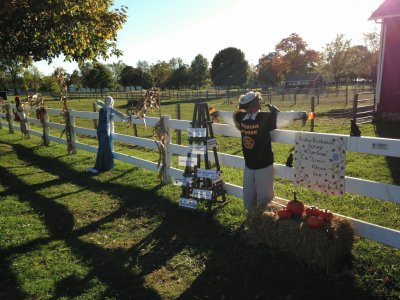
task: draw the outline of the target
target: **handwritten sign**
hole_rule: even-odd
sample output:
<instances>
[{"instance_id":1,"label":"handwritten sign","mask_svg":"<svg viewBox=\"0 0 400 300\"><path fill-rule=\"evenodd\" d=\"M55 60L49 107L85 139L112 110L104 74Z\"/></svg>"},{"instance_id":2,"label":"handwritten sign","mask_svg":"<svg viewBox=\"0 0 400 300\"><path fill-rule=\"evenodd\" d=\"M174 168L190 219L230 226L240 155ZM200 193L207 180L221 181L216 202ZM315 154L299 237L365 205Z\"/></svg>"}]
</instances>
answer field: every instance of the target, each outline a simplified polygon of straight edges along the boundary
<instances>
[{"instance_id":1,"label":"handwritten sign","mask_svg":"<svg viewBox=\"0 0 400 300\"><path fill-rule=\"evenodd\" d=\"M187 129L188 133L188 137L194 137L192 138L201 137L206 137L207 132L206 129L207 128L192 128L190 127Z\"/></svg>"},{"instance_id":2,"label":"handwritten sign","mask_svg":"<svg viewBox=\"0 0 400 300\"><path fill-rule=\"evenodd\" d=\"M295 152L294 175L294 182L299 185L333 195L339 196L343 196L345 191L345 169L346 147L346 143L342 137L317 136L313 134L303 133L298 133L296 137Z\"/></svg>"}]
</instances>

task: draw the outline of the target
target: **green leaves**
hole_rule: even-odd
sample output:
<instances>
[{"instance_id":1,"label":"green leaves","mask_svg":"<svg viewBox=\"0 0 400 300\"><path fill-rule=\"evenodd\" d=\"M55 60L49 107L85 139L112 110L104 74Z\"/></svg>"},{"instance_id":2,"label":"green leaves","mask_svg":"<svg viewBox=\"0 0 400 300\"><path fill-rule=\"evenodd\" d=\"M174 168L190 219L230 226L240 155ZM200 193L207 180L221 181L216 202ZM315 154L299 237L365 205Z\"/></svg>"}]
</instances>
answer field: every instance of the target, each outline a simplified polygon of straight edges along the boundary
<instances>
[{"instance_id":1,"label":"green leaves","mask_svg":"<svg viewBox=\"0 0 400 300\"><path fill-rule=\"evenodd\" d=\"M46 0L18 1L6 0L4 5L5 9L0 12L0 26L2 30L0 34L0 41L2 45L0 52L0 57L8 59L16 55L24 57L31 57L36 61L44 59L50 61L61 54L65 54L66 58L82 64L87 60L95 60L100 57L106 59L112 55L120 55L121 51L116 48L116 39L118 30L121 29L127 18L125 5L119 9L110 10L113 1L95 0L76 0L70 1L64 0L56 1Z\"/></svg>"}]
</instances>

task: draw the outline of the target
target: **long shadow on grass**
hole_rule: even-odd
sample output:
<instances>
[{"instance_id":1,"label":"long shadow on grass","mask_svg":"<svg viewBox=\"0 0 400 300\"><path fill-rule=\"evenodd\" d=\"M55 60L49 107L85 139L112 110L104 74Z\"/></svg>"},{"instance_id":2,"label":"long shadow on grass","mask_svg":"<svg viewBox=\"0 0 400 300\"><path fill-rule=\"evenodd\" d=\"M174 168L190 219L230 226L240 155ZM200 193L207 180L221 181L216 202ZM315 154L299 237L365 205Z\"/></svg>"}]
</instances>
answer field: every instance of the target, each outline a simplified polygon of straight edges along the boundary
<instances>
[{"instance_id":1,"label":"long shadow on grass","mask_svg":"<svg viewBox=\"0 0 400 300\"><path fill-rule=\"evenodd\" d=\"M103 218L84 227L73 230L72 216L65 206L45 203L52 201L43 196L33 193L32 206L40 213L44 213L46 224L54 239L63 239L77 257L82 258L91 270L85 278L78 278L72 275L59 282L56 289L56 298L64 296L73 297L80 295L89 287L91 279L98 278L109 287L102 296L113 296L119 298L151 299L160 297L156 292L143 286L144 276L151 273L157 276L160 286L164 280L174 281L169 277L173 271L177 280L184 280L188 277L195 276L193 283L179 298L184 299L306 299L368 299L366 292L356 289L350 279L332 276L328 277L318 272L307 270L305 265L265 247L252 245L239 236L240 232L232 232L223 227L212 218L201 214L178 210L176 205L169 200L157 195L157 189L147 190L133 185L125 186L115 182L105 184L86 174L77 172L68 165L52 158L39 156L29 149L15 144L14 148L21 160L32 162L40 168L65 179L65 181L92 191L105 192L120 199L122 206ZM139 218L144 214L150 216L158 215L161 221L148 235L127 250L119 248L109 249L83 241L80 237L99 230L102 225L124 216L134 219ZM58 225L54 221L54 216L65 218L66 230L60 234ZM30 248L20 246L8 250L6 254L26 251ZM23 184L17 177L8 176L14 184ZM178 255L183 256L172 264L171 260ZM47 243L51 240L42 239L39 244ZM3 168L1 172L9 172Z\"/></svg>"},{"instance_id":2,"label":"long shadow on grass","mask_svg":"<svg viewBox=\"0 0 400 300\"><path fill-rule=\"evenodd\" d=\"M0 176L0 181L7 189L18 185L22 191L13 190L21 201L28 201L33 209L42 217L51 236L47 238L40 238L18 246L3 250L0 254L4 260L11 255L26 253L55 240L64 240L76 256L82 258L91 270L87 276L74 282L74 286L64 286L70 284L72 280L63 280L57 284L55 299L63 296L72 297L79 296L89 285L90 280L97 278L106 284L108 288L101 296L106 297L116 297L122 299L138 298L143 299L159 299L158 294L151 289L143 287L143 279L124 268L127 258L125 250L115 249L105 249L99 246L80 240L80 237L90 232L98 230L100 225L114 220L126 214L127 206L122 205L119 209L102 219L77 230L73 231L74 221L72 215L65 206L37 193L37 184L33 191L29 191L29 186L5 168L0 167L0 173L5 176ZM29 150L16 144L15 148L20 158L28 154L33 161L41 160L44 165L36 164L40 167L48 166L47 170L50 169L65 179L57 182L72 183L67 178L70 171L65 165L53 159L37 157ZM82 176L72 176L74 184L80 184L90 189L101 191L107 189L104 184L86 176L86 183L82 183ZM19 287L15 284L15 289L3 288L4 292L8 290L13 294L6 294L5 299L10 298ZM4 274L11 279L15 277L10 270L5 269ZM47 181L43 187L49 187ZM16 283L16 279L9 281Z\"/></svg>"}]
</instances>

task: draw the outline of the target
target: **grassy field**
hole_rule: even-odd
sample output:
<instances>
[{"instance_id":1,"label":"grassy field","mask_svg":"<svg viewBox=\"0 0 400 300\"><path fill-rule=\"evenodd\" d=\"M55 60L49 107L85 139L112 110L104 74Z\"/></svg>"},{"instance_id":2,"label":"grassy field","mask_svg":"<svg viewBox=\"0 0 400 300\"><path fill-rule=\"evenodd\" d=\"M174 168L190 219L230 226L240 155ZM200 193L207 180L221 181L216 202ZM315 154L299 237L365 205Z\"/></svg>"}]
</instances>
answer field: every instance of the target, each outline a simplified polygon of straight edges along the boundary
<instances>
[{"instance_id":1,"label":"grassy field","mask_svg":"<svg viewBox=\"0 0 400 300\"><path fill-rule=\"evenodd\" d=\"M177 205L180 189L172 185L158 186L157 174L118 161L114 170L94 176L84 172L85 168L94 164L94 154L81 151L76 155L66 155L66 147L54 143L49 147L38 147L39 139L22 140L19 132L13 135L2 129L0 136L0 299L7 299L285 299L400 299L400 250L362 239L355 241L351 269L338 269L327 274L322 270L308 270L305 263L261 245L254 244L247 236L244 224L246 216L241 200L230 196L228 204L217 210L210 216L203 213L180 210ZM395 204L349 194L342 199L295 187L285 180L276 179L276 189L278 196L290 198L294 188L305 203L328 208L335 212L399 230L400 226L400 207ZM398 159L354 153L347 153L347 175L400 185L399 175L400 164ZM330 119L321 117L316 120L316 132L349 133L349 121L345 119ZM136 147L126 147L116 144L117 151L155 161L159 158L156 153ZM393 126L375 128L371 125L360 127L364 135L399 137ZM240 140L220 137L218 151L240 155ZM241 185L241 170L223 167L225 181ZM306 98L303 104L300 100L295 104L285 101L274 103L282 110L308 110ZM274 144L276 160L283 164L289 152L290 146ZM341 102L327 99L316 108L321 112L336 108L345 108ZM77 110L91 110L93 101L71 101L69 106ZM222 110L233 110L236 105L227 105L224 98L208 103ZM190 119L193 103L181 102L182 119ZM174 117L175 105L166 103L162 107L162 113ZM152 137L151 128L139 128L139 136ZM132 135L132 129L119 124L116 131ZM79 141L96 145L96 141L80 135ZM91 121L77 120L79 126L92 127ZM296 123L289 129L310 130ZM60 103L49 101L47 106L61 108ZM126 104L122 101L115 104L123 112Z\"/></svg>"}]
</instances>

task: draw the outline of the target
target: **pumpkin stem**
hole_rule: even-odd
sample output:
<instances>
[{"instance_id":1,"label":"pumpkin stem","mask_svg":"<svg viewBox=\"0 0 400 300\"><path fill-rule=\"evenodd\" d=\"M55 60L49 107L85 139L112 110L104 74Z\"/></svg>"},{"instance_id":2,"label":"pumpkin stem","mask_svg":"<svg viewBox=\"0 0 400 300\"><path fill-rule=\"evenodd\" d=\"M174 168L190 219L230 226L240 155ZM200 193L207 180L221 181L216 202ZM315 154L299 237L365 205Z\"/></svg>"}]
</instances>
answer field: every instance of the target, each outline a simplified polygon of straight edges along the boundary
<instances>
[{"instance_id":1,"label":"pumpkin stem","mask_svg":"<svg viewBox=\"0 0 400 300\"><path fill-rule=\"evenodd\" d=\"M294 201L297 201L297 195L295 191L293 192L294 194Z\"/></svg>"}]
</instances>

